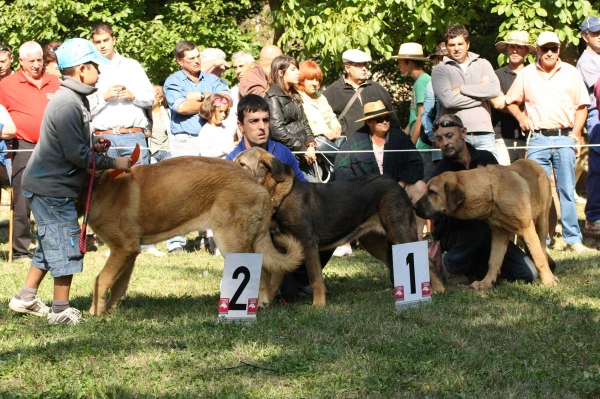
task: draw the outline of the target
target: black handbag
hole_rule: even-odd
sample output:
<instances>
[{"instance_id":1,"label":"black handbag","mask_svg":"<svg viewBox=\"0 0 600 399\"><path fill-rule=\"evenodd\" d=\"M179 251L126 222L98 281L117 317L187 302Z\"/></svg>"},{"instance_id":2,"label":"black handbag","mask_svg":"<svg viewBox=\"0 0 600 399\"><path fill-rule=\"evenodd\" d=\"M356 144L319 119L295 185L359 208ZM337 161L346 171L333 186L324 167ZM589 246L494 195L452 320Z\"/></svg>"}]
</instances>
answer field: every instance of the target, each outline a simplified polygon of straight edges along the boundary
<instances>
[{"instance_id":1,"label":"black handbag","mask_svg":"<svg viewBox=\"0 0 600 399\"><path fill-rule=\"evenodd\" d=\"M315 138L317 145L316 150L321 153L329 160L331 164L335 163L336 152L330 152L333 151L339 151L348 138L342 135L337 139L333 141L322 135L320 135Z\"/></svg>"}]
</instances>

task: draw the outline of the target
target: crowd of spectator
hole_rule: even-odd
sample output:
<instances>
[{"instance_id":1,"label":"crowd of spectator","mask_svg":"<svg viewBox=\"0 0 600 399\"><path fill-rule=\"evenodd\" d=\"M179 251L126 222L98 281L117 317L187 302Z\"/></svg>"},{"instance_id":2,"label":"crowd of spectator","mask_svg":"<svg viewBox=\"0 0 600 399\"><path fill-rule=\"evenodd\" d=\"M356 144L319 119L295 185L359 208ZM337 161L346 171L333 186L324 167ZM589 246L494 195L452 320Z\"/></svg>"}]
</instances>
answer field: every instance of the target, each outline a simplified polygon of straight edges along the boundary
<instances>
[{"instance_id":1,"label":"crowd of spectator","mask_svg":"<svg viewBox=\"0 0 600 399\"><path fill-rule=\"evenodd\" d=\"M403 129L388 90L370 78L371 55L357 48L342 53L343 75L322 92L323 73L315 60L298 61L273 44L262 47L258 60L244 50L228 56L218 48L199 49L195 42L181 41L172 52L180 69L165 79L164 87L151 83L139 62L121 55L116 50L117 39L111 26L100 22L90 32L90 41L108 62L100 66L95 92L86 97L91 111L90 131L111 141L108 157L128 157L137 143L143 148L138 163L156 163L175 156L198 155L231 159L236 152L259 144L293 166L298 178L315 183L359 177L365 174L385 174L397 180L414 203L424 194L428 178L439 173L442 154L452 154L452 144L435 136L441 121L464 130L468 150L488 151L501 163L507 164L527 156L541 164L557 186L564 238L570 250L585 252L575 206L575 159L579 155L585 129L592 144L599 144L600 128L596 95L600 73L600 19L592 15L581 23L581 35L587 46L575 67L559 59L561 44L555 32L543 32L533 45L527 32L513 31L495 45L497 50L507 56L508 64L494 71L491 63L470 50L471 37L464 25L451 25L434 52L426 56L420 43L402 43L396 56L399 72L414 81L408 123ZM0 44L0 150L20 150L0 153L0 180L10 181L14 191L14 237L12 244L15 259L31 259L30 208L22 193L22 174L39 139L44 109L61 84L61 70L55 53L63 43L53 40L43 48L36 42L26 42L18 49L19 70L14 70L13 50ZM600 148L590 148L585 229L600 232ZM248 95L263 97L268 105L268 129L257 127L263 120L240 121L237 108ZM174 237L166 243L168 252L182 252L186 242L183 237ZM222 78L222 73L232 66L238 83L232 86ZM262 112L254 99L246 113ZM145 249L156 256L165 256L152 245ZM527 55L536 55L536 62L526 66ZM418 225L420 238L425 231L422 220ZM429 222L427 232L431 235L434 226ZM336 254L351 253L345 249Z\"/></svg>"}]
</instances>

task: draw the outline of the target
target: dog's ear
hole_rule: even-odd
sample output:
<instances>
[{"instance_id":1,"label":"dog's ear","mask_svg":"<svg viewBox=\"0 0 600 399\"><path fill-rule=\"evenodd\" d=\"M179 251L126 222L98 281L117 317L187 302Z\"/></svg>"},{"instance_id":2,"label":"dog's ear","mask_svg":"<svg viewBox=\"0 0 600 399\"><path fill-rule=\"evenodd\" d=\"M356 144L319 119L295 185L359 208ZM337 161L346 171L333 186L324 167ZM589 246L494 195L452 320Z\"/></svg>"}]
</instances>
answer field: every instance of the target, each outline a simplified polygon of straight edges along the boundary
<instances>
[{"instance_id":1,"label":"dog's ear","mask_svg":"<svg viewBox=\"0 0 600 399\"><path fill-rule=\"evenodd\" d=\"M450 182L445 182L444 187L446 199L446 207L448 212L451 213L455 211L465 200L465 195L464 191L458 183L457 181L452 181Z\"/></svg>"},{"instance_id":2,"label":"dog's ear","mask_svg":"<svg viewBox=\"0 0 600 399\"><path fill-rule=\"evenodd\" d=\"M271 154L267 152L261 152L260 164L261 162L271 174L274 180L279 183L284 181L286 176L285 175L285 168L284 164Z\"/></svg>"}]
</instances>

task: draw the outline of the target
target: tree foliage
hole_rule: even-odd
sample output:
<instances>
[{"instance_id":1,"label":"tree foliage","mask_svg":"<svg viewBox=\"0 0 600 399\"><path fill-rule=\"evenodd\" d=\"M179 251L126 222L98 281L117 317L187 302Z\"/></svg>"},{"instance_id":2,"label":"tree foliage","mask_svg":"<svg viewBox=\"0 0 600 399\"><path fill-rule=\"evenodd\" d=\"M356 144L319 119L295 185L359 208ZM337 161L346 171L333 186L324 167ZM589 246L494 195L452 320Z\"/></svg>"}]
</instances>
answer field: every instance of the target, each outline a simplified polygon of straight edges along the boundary
<instances>
[{"instance_id":1,"label":"tree foliage","mask_svg":"<svg viewBox=\"0 0 600 399\"><path fill-rule=\"evenodd\" d=\"M114 28L117 39L116 49L122 54L138 60L146 69L152 82L162 82L167 76L178 68L173 56L174 45L181 40L193 40L200 48L213 47L221 48L228 54L241 50L257 53L258 44L254 43L253 36L239 28L243 21L259 13L262 8L262 4L248 0L213 0L209 1L143 0L16 0L12 1L0 1L0 39L15 49L25 41L34 40L43 45L52 40L63 41L71 37L90 38L90 31L97 22L106 22Z\"/></svg>"},{"instance_id":2,"label":"tree foliage","mask_svg":"<svg viewBox=\"0 0 600 399\"><path fill-rule=\"evenodd\" d=\"M350 48L362 48L376 58L390 58L402 42L415 41L422 43L427 51L432 51L448 26L453 23L463 24L474 33L484 33L492 29L499 40L510 30L527 30L534 40L543 30L555 30L561 40L575 45L579 43L577 27L585 17L594 13L588 0L468 0L457 2L442 0L283 0L279 11L275 12L275 21L284 30L279 43L302 58L318 58L325 69L340 65L342 52Z\"/></svg>"}]
</instances>

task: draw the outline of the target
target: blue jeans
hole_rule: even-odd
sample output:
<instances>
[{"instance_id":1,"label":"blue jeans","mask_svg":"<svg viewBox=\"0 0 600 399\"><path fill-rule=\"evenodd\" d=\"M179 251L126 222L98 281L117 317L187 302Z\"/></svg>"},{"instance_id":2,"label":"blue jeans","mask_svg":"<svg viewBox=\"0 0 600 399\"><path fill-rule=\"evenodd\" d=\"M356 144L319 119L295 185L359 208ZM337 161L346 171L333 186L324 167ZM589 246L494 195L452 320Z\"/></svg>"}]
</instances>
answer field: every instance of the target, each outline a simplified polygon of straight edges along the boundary
<instances>
[{"instance_id":1,"label":"blue jeans","mask_svg":"<svg viewBox=\"0 0 600 399\"><path fill-rule=\"evenodd\" d=\"M132 153L136 144L139 144L141 148L140 158L136 164L149 164L149 151L146 149L147 145L146 138L143 132L136 132L138 133L120 134L104 134L103 136L111 141L111 146L108 152L108 156L115 158L119 157L130 156ZM114 149L117 147L129 147L122 149Z\"/></svg>"},{"instance_id":2,"label":"blue jeans","mask_svg":"<svg viewBox=\"0 0 600 399\"><path fill-rule=\"evenodd\" d=\"M164 160L171 158L171 153L165 150L157 150L157 151L152 154L151 153L150 162L151 164L158 163Z\"/></svg>"},{"instance_id":3,"label":"blue jeans","mask_svg":"<svg viewBox=\"0 0 600 399\"><path fill-rule=\"evenodd\" d=\"M565 242L570 245L582 242L582 238L578 222L577 211L574 197L575 181L574 169L575 167L575 141L567 136L544 136L539 133L532 133L529 143L528 158L534 160L543 167L550 179L553 167L557 192L560 200L561 218L563 230L562 234ZM568 147L557 148L555 146L566 146Z\"/></svg>"},{"instance_id":4,"label":"blue jeans","mask_svg":"<svg viewBox=\"0 0 600 399\"><path fill-rule=\"evenodd\" d=\"M81 272L83 268L83 256L79 249L79 237L81 229L78 223L77 213L74 198L59 198L42 196L23 189L23 194L27 199L37 225L37 234L38 244L32 260L32 265L38 269L50 271L52 278L71 275Z\"/></svg>"},{"instance_id":5,"label":"blue jeans","mask_svg":"<svg viewBox=\"0 0 600 399\"><path fill-rule=\"evenodd\" d=\"M498 159L498 154L496 146L495 135L492 131L488 134L480 134L476 135L471 132L467 132L466 141L472 145L479 150L486 150L490 152Z\"/></svg>"},{"instance_id":6,"label":"blue jeans","mask_svg":"<svg viewBox=\"0 0 600 399\"><path fill-rule=\"evenodd\" d=\"M589 167L587 179L587 201L585 209L586 219L591 222L600 221L600 147L590 147L589 152L588 165ZM597 108L589 112L587 122L587 129L590 144L600 145L600 122Z\"/></svg>"}]
</instances>

